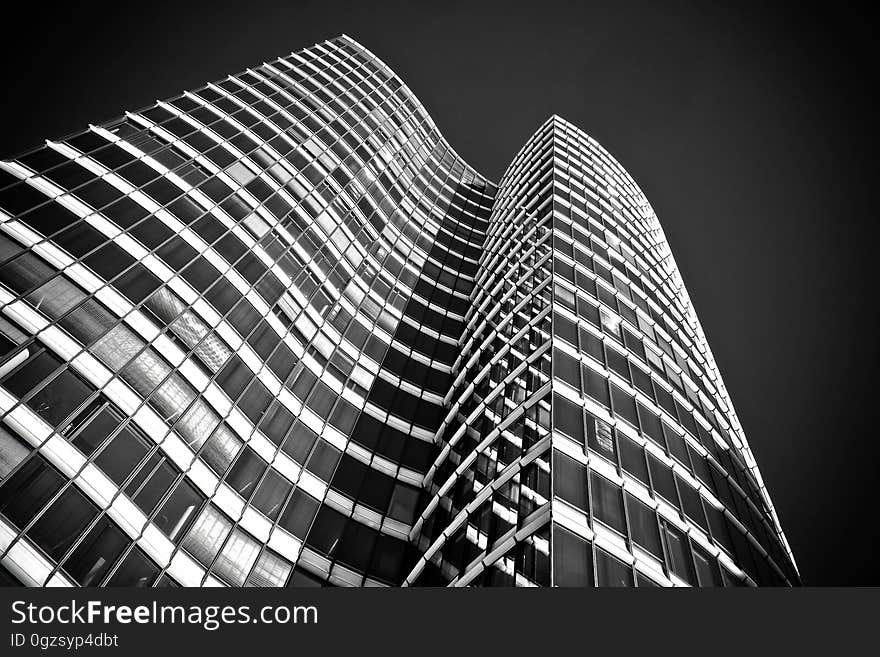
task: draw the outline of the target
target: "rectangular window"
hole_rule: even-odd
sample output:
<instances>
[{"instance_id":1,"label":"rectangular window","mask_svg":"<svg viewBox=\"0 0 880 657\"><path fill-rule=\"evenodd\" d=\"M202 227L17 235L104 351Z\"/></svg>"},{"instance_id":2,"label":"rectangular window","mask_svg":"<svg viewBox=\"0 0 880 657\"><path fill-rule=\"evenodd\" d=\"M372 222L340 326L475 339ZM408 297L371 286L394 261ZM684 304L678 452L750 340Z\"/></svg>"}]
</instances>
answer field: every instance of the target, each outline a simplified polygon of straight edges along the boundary
<instances>
[{"instance_id":1,"label":"rectangular window","mask_svg":"<svg viewBox=\"0 0 880 657\"><path fill-rule=\"evenodd\" d=\"M665 499L675 507L679 508L673 475L671 469L657 459L651 453L647 454L654 491Z\"/></svg>"},{"instance_id":2,"label":"rectangular window","mask_svg":"<svg viewBox=\"0 0 880 657\"><path fill-rule=\"evenodd\" d=\"M693 565L691 560L687 537L664 521L663 523L663 536L666 549L668 564L670 571L688 583L694 585L694 580Z\"/></svg>"},{"instance_id":3,"label":"rectangular window","mask_svg":"<svg viewBox=\"0 0 880 657\"><path fill-rule=\"evenodd\" d=\"M647 486L649 482L648 470L645 459L645 453L642 447L622 434L618 434L618 439L622 468L627 472Z\"/></svg>"},{"instance_id":4,"label":"rectangular window","mask_svg":"<svg viewBox=\"0 0 880 657\"><path fill-rule=\"evenodd\" d=\"M604 587L631 587L634 585L631 567L625 564L604 550L596 548L596 557L597 586Z\"/></svg>"},{"instance_id":5,"label":"rectangular window","mask_svg":"<svg viewBox=\"0 0 880 657\"><path fill-rule=\"evenodd\" d=\"M627 492L625 495L631 535L634 542L661 561L663 560L663 553L657 519L655 512Z\"/></svg>"},{"instance_id":6,"label":"rectangular window","mask_svg":"<svg viewBox=\"0 0 880 657\"><path fill-rule=\"evenodd\" d=\"M18 527L23 527L42 509L61 487L65 479L39 455L34 455L13 474L4 480L0 486L0 512Z\"/></svg>"},{"instance_id":7,"label":"rectangular window","mask_svg":"<svg viewBox=\"0 0 880 657\"><path fill-rule=\"evenodd\" d=\"M587 489L587 472L585 466L560 452L553 450L553 474L554 494L574 506L584 511L588 510Z\"/></svg>"},{"instance_id":8,"label":"rectangular window","mask_svg":"<svg viewBox=\"0 0 880 657\"><path fill-rule=\"evenodd\" d=\"M638 422L634 398L616 385L611 383L611 391L613 404L614 414L623 419L634 427L638 428Z\"/></svg>"},{"instance_id":9,"label":"rectangular window","mask_svg":"<svg viewBox=\"0 0 880 657\"><path fill-rule=\"evenodd\" d=\"M151 443L130 426L126 426L116 436L101 452L94 461L118 486L122 486L126 480L144 458L150 449Z\"/></svg>"},{"instance_id":10,"label":"rectangular window","mask_svg":"<svg viewBox=\"0 0 880 657\"><path fill-rule=\"evenodd\" d=\"M606 378L582 362L581 367L585 394L595 400L606 408L610 409L611 405L610 396L608 390L608 382Z\"/></svg>"},{"instance_id":11,"label":"rectangular window","mask_svg":"<svg viewBox=\"0 0 880 657\"><path fill-rule=\"evenodd\" d=\"M31 450L19 437L11 433L4 427L0 425L0 483L30 454Z\"/></svg>"},{"instance_id":12,"label":"rectangular window","mask_svg":"<svg viewBox=\"0 0 880 657\"><path fill-rule=\"evenodd\" d=\"M592 503L591 509L595 519L601 522L622 534L626 534L625 518L621 493L621 489L605 478L591 471L590 480Z\"/></svg>"},{"instance_id":13,"label":"rectangular window","mask_svg":"<svg viewBox=\"0 0 880 657\"><path fill-rule=\"evenodd\" d=\"M189 532L182 545L189 553L207 568L219 551L221 546L231 530L232 523L212 505L207 505L203 510Z\"/></svg>"},{"instance_id":14,"label":"rectangular window","mask_svg":"<svg viewBox=\"0 0 880 657\"><path fill-rule=\"evenodd\" d=\"M554 524L552 536L553 544L554 585L562 587L589 587L592 582L592 573L591 552L589 544L583 539L569 531L559 526Z\"/></svg>"},{"instance_id":15,"label":"rectangular window","mask_svg":"<svg viewBox=\"0 0 880 657\"><path fill-rule=\"evenodd\" d=\"M318 501L300 489L295 489L292 494L279 520L279 525L298 538L304 539L320 506Z\"/></svg>"},{"instance_id":16,"label":"rectangular window","mask_svg":"<svg viewBox=\"0 0 880 657\"><path fill-rule=\"evenodd\" d=\"M147 587L151 586L159 572L158 567L136 546L126 557L108 581L106 586L115 587Z\"/></svg>"},{"instance_id":17,"label":"rectangular window","mask_svg":"<svg viewBox=\"0 0 880 657\"><path fill-rule=\"evenodd\" d=\"M250 448L246 446L226 478L226 483L236 490L247 501L253 493L263 473L268 467L267 463Z\"/></svg>"},{"instance_id":18,"label":"rectangular window","mask_svg":"<svg viewBox=\"0 0 880 657\"><path fill-rule=\"evenodd\" d=\"M612 427L607 423L600 419L595 417L588 413L587 415L588 445L593 450L616 464L616 447Z\"/></svg>"},{"instance_id":19,"label":"rectangular window","mask_svg":"<svg viewBox=\"0 0 880 657\"><path fill-rule=\"evenodd\" d=\"M131 540L121 532L115 524L105 516L98 521L64 564L64 570L78 583L82 586L98 586Z\"/></svg>"},{"instance_id":20,"label":"rectangular window","mask_svg":"<svg viewBox=\"0 0 880 657\"><path fill-rule=\"evenodd\" d=\"M246 578L256 560L261 546L249 535L240 529L235 529L223 548L214 565L213 571L234 586L243 586Z\"/></svg>"},{"instance_id":21,"label":"rectangular window","mask_svg":"<svg viewBox=\"0 0 880 657\"><path fill-rule=\"evenodd\" d=\"M173 493L168 498L154 518L155 524L173 541L184 534L189 525L193 520L204 499L201 494L197 491L187 481L183 480L178 483Z\"/></svg>"},{"instance_id":22,"label":"rectangular window","mask_svg":"<svg viewBox=\"0 0 880 657\"><path fill-rule=\"evenodd\" d=\"M574 404L558 394L553 394L553 418L554 428L568 435L579 443L584 444L583 410L581 406Z\"/></svg>"},{"instance_id":23,"label":"rectangular window","mask_svg":"<svg viewBox=\"0 0 880 657\"><path fill-rule=\"evenodd\" d=\"M278 515L292 487L291 483L273 469L269 467L252 500L251 504L273 521Z\"/></svg>"},{"instance_id":24,"label":"rectangular window","mask_svg":"<svg viewBox=\"0 0 880 657\"><path fill-rule=\"evenodd\" d=\"M58 560L76 540L87 525L94 519L98 512L96 507L74 486L70 484L28 531L27 535L53 559Z\"/></svg>"},{"instance_id":25,"label":"rectangular window","mask_svg":"<svg viewBox=\"0 0 880 657\"><path fill-rule=\"evenodd\" d=\"M246 586L263 587L283 587L288 578L292 569L292 565L286 560L275 554L269 550L264 550L258 559L251 573L246 582Z\"/></svg>"}]
</instances>

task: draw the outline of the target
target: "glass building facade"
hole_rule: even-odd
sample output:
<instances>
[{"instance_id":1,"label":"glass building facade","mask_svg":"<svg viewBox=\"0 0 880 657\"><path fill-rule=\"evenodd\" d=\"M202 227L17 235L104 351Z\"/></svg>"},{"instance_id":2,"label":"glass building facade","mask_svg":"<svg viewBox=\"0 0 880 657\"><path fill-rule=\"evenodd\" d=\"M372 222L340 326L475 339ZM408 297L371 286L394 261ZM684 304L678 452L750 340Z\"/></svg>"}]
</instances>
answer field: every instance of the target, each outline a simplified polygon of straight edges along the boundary
<instances>
[{"instance_id":1,"label":"glass building facade","mask_svg":"<svg viewBox=\"0 0 880 657\"><path fill-rule=\"evenodd\" d=\"M0 584L40 586L685 586L790 585L800 581L787 543L655 214L636 184L609 153L575 126L553 116L527 141L497 185L479 174L452 150L415 96L383 62L344 35L0 162Z\"/></svg>"}]
</instances>

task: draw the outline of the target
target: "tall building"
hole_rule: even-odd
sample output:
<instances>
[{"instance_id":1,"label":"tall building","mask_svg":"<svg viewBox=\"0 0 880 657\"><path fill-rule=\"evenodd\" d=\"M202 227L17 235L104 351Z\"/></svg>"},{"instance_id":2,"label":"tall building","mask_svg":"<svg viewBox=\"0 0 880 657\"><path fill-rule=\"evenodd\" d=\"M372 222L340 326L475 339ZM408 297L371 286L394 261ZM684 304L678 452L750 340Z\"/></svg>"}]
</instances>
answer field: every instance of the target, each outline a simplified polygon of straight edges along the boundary
<instances>
[{"instance_id":1,"label":"tall building","mask_svg":"<svg viewBox=\"0 0 880 657\"><path fill-rule=\"evenodd\" d=\"M517 585L604 586L797 584L798 575L783 533L655 214L629 174L594 140L557 116L549 118L519 151L498 185L480 175L452 150L414 95L377 57L344 35L46 145L0 165L0 572L4 584L108 586Z\"/></svg>"}]
</instances>

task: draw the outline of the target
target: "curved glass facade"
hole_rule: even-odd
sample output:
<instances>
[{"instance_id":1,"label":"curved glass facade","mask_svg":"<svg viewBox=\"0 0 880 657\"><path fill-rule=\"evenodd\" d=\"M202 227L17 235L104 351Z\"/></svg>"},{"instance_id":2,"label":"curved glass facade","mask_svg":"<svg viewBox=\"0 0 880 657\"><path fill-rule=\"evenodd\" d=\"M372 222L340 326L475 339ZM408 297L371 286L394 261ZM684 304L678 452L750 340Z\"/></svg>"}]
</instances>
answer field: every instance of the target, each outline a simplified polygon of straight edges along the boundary
<instances>
[{"instance_id":1,"label":"curved glass facade","mask_svg":"<svg viewBox=\"0 0 880 657\"><path fill-rule=\"evenodd\" d=\"M455 154L409 89L373 54L344 35L0 162L0 571L8 583L85 586L542 585L713 585L798 583L789 550L656 218L635 183L607 152L574 126L552 116L523 147L497 186Z\"/></svg>"}]
</instances>

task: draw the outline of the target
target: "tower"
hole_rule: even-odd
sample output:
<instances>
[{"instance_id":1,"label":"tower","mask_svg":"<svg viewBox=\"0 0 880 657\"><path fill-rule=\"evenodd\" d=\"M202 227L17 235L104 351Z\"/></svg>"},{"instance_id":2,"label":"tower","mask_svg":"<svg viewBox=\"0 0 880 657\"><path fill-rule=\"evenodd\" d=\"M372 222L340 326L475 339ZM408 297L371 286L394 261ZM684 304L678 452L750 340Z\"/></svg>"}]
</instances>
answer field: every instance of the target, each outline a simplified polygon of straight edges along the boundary
<instances>
[{"instance_id":1,"label":"tower","mask_svg":"<svg viewBox=\"0 0 880 657\"><path fill-rule=\"evenodd\" d=\"M654 212L628 173L596 142L560 117L550 117L527 142L496 186L457 156L413 94L375 55L344 35L0 162L0 558L6 580L33 585L228 586L373 585L713 585L798 583L797 574L777 518Z\"/></svg>"}]
</instances>

